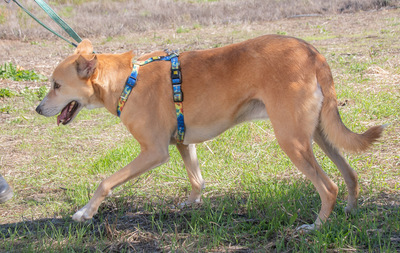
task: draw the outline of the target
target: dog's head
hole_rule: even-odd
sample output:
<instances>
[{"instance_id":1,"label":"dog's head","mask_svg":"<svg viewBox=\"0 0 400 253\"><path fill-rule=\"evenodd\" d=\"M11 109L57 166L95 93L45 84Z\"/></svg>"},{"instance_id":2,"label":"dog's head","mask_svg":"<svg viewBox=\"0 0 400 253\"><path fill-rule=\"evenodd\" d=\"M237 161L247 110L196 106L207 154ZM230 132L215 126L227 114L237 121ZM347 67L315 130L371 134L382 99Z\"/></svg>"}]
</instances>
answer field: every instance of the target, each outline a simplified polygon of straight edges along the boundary
<instances>
[{"instance_id":1,"label":"dog's head","mask_svg":"<svg viewBox=\"0 0 400 253\"><path fill-rule=\"evenodd\" d=\"M83 107L90 109L103 106L102 102L97 98L93 84L96 77L97 67L98 63L96 55L93 54L93 47L90 41L85 39L77 47L74 54L68 57L59 64L54 71L51 78L51 87L48 93L35 110L40 114L49 117L60 113L57 118L57 124L61 123L65 125L72 121Z\"/></svg>"}]
</instances>

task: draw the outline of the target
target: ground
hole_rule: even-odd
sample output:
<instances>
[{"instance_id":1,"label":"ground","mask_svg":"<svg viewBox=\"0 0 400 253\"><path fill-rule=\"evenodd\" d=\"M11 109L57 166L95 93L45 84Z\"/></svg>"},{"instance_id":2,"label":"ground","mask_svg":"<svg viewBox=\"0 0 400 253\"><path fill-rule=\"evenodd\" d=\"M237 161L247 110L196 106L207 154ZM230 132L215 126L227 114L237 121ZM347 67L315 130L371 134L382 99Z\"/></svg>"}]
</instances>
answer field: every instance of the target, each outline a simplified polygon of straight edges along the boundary
<instances>
[{"instance_id":1,"label":"ground","mask_svg":"<svg viewBox=\"0 0 400 253\"><path fill-rule=\"evenodd\" d=\"M363 227L367 236L383 238L388 250L400 249L399 215L400 195L400 137L400 45L398 39L400 35L400 9L391 9L347 14L294 18L268 22L259 22L244 24L191 27L186 30L172 29L160 29L155 31L137 32L114 38L102 37L91 38L97 53L119 53L131 50L137 55L166 48L185 50L207 49L241 41L264 34L283 34L302 38L311 43L326 56L332 69L338 91L340 110L346 124L352 129L359 132L369 126L389 123L382 139L369 151L365 154L347 156L360 175L361 193L360 208L366 212L367 221L376 219L378 224L372 227L367 224ZM24 237L32 236L20 227L25 224L28 231L34 231L50 224L56 226L54 231L63 230L72 221L65 221L87 198L100 181L127 161L119 161L111 171L104 170L99 164L112 163L114 151L123 153L122 145L131 145L132 154L126 154L128 158L138 152L128 133L118 119L110 116L105 110L86 112L68 127L56 127L56 119L42 119L34 110L39 101L31 96L42 86L49 86L49 82L15 81L1 79L0 88L9 89L19 95L9 98L0 98L1 113L0 118L0 172L13 187L15 195L11 201L0 206L0 228L5 239L4 249L23 249ZM93 228L82 227L92 237L102 238L103 248L98 248L93 241L82 235L84 243L91 251L117 251L122 250L155 251L184 250L245 252L254 250L297 251L305 241L313 245L319 240L318 236L302 238L295 234L293 224L313 221L312 212L309 216L293 211L282 211L292 217L300 217L291 221L285 221L282 230L263 230L266 240L235 236L233 242L229 236L216 242L206 235L191 233L189 228L173 222L179 217L181 222L205 213L208 208L198 207L196 216L190 209L176 210L167 205L177 203L185 197L188 187L184 173L170 176L171 167L181 167L181 163L176 156L165 169L142 177L117 191L112 200L104 203L100 218L94 219ZM263 223L251 212L259 212L245 207L251 200L252 188L243 182L257 180L230 168L225 155L241 161L238 166L245 167L259 158L257 151L231 147L234 134L242 130L234 130L220 139L200 145L200 160L205 160L206 153L219 162L212 164L202 163L204 168L227 167L230 176L222 176L216 172L205 172L208 190L204 193L211 211L218 211L217 204L211 201L221 201L221 195L226 195L228 200L237 201L240 208L234 212L236 219L232 224L239 226ZM52 38L48 40L0 40L0 64L11 62L25 69L50 76L56 64L72 52L73 48L63 41ZM268 149L275 145L271 126L258 123L245 126L250 147L263 147L266 156L274 156L275 149ZM274 177L277 183L289 184L294 178L303 183L303 178L285 158L273 162L286 169L277 173L267 170L260 172L250 169L256 177L265 178ZM371 245L360 239L343 244L341 250L380 251L376 244ZM327 165L332 178L340 184L343 199L346 193L339 174L332 165ZM318 209L319 200L309 183L304 183L316 202L310 205ZM317 249L332 251L340 250L334 242ZM209 220L213 230L223 228L225 223ZM39 235L34 237L33 249L41 249ZM150 219L161 219L168 227L154 228L158 223ZM11 228L18 228L24 231L19 234L4 231ZM335 218L347 219L341 211L336 210ZM398 224L385 229L385 223L390 221ZM119 210L123 210L122 216L111 216ZM199 238L210 240L212 244L201 242ZM82 249L78 241L72 249ZM389 214L393 216L383 220L378 218ZM353 228L346 227L349 237ZM48 241L44 242L49 248L54 245ZM217 146L226 140L228 146ZM135 189L133 195L129 192L128 187ZM226 177L233 179L229 182L222 180ZM256 161L256 166L266 166ZM166 194L166 200L162 199L161 194ZM65 238L69 233L60 232ZM320 152L316 151L318 158L322 157ZM159 204L166 201L167 207ZM60 245L70 245L64 241ZM171 189L163 190L166 185ZM14 235L16 242L11 242Z\"/></svg>"}]
</instances>

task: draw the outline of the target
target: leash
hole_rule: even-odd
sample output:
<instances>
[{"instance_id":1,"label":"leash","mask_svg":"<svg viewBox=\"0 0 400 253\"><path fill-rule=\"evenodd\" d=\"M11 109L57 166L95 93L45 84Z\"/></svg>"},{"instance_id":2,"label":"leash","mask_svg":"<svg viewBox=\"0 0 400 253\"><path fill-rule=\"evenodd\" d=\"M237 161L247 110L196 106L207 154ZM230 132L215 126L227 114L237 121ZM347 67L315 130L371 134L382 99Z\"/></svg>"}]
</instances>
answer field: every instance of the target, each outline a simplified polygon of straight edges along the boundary
<instances>
[{"instance_id":1,"label":"leash","mask_svg":"<svg viewBox=\"0 0 400 253\"><path fill-rule=\"evenodd\" d=\"M177 119L177 143L183 143L185 133L185 129L183 111L183 95L181 87L182 80L180 67L180 63L178 59L179 53L175 51L165 56L158 56L152 57L144 61L138 61L134 62L133 69L125 84L125 86L121 96L120 96L117 107L117 113L119 117L128 98L133 88L136 84L139 68L139 67L155 61L171 61L171 76L173 91L173 97Z\"/></svg>"},{"instance_id":2,"label":"leash","mask_svg":"<svg viewBox=\"0 0 400 253\"><path fill-rule=\"evenodd\" d=\"M79 44L82 40L78 34L58 15L55 13L53 9L42 0L34 0L52 19L54 21L66 32ZM36 17L20 3L16 0L11 0L15 3L25 12L37 22L41 25L46 29L65 41L71 45L75 47L77 47L76 43L72 42L56 32L54 30L47 26ZM6 3L10 3L12 1L10 0L5 0Z\"/></svg>"}]
</instances>

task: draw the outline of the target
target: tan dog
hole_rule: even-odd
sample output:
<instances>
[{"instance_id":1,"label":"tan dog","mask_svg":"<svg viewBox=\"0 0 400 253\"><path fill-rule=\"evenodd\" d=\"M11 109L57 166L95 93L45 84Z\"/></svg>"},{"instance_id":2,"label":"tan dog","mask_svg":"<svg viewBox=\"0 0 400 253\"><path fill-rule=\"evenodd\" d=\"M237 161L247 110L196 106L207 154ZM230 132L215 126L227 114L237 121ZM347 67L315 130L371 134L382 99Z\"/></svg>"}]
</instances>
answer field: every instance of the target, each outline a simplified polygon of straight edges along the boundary
<instances>
[{"instance_id":1,"label":"tan dog","mask_svg":"<svg viewBox=\"0 0 400 253\"><path fill-rule=\"evenodd\" d=\"M349 212L357 206L358 189L357 174L339 152L339 148L355 152L364 151L381 135L384 126L376 126L361 134L352 133L342 122L338 112L336 95L330 69L325 59L315 48L304 41L295 38L273 35L269 35L215 49L186 52L180 54L184 100L183 105L186 133L183 145L175 142L177 123L172 93L170 69L172 63L163 61L150 63L140 68L137 82L121 114L121 120L140 144L141 152L136 159L101 183L88 204L73 215L73 220L80 221L91 219L97 211L100 204L112 189L139 175L168 161L168 145L176 144L185 164L192 187L192 191L186 203L199 202L204 184L198 162L194 143L205 142L241 122L258 119L270 119L279 144L297 168L311 180L320 195L322 206L314 224L300 227L307 230L316 228L326 221L335 204L339 188L329 178L317 163L312 150L313 139L336 165L344 177L349 193L346 211ZM117 104L126 81L132 70L132 60L134 56L131 52L116 55L106 54L92 55L93 49L91 42L85 39L77 48L74 54L67 58L57 66L52 76L52 88L36 109L38 113L47 116L53 116L61 112L57 119L58 123L69 124L82 108L106 107L112 114L117 115ZM166 55L163 51L141 56L140 61L153 56Z\"/></svg>"}]
</instances>

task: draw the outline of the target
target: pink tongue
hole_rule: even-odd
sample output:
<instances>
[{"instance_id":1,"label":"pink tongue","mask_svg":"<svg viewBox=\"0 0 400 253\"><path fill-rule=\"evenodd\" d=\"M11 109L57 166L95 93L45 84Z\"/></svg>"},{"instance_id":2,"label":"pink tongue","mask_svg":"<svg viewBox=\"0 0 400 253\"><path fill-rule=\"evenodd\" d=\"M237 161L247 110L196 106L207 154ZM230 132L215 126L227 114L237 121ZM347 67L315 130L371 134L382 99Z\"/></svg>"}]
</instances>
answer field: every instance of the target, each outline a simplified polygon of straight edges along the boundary
<instances>
[{"instance_id":1,"label":"pink tongue","mask_svg":"<svg viewBox=\"0 0 400 253\"><path fill-rule=\"evenodd\" d=\"M67 114L69 106L67 105L57 117L57 125L58 125L64 120L66 120L67 116Z\"/></svg>"}]
</instances>

